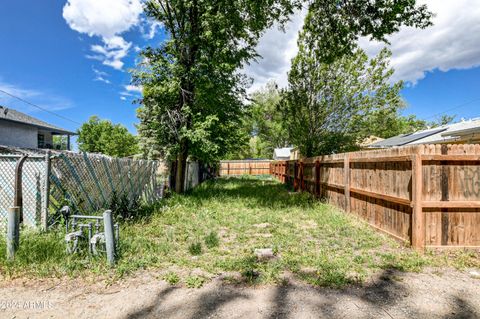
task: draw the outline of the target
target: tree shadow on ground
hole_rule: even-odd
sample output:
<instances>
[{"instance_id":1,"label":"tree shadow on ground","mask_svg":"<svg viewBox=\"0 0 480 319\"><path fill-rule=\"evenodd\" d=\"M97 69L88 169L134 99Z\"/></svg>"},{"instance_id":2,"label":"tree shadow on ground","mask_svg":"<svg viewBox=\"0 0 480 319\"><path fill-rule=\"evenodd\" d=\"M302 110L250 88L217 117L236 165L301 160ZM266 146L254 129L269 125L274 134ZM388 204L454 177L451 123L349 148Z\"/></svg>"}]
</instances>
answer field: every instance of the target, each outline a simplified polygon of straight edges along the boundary
<instances>
[{"instance_id":1,"label":"tree shadow on ground","mask_svg":"<svg viewBox=\"0 0 480 319\"><path fill-rule=\"evenodd\" d=\"M167 297L177 289L177 287L171 286L159 292L156 297L154 301L149 305L131 314L128 314L125 318L131 319L144 318L154 312L156 308L158 308Z\"/></svg>"},{"instance_id":2,"label":"tree shadow on ground","mask_svg":"<svg viewBox=\"0 0 480 319\"><path fill-rule=\"evenodd\" d=\"M255 289L245 289L253 286L236 285L221 283L208 287L200 288L204 291L193 291L190 299L181 301L173 306L170 302L166 308L164 301L174 288L164 290L158 295L156 302L137 312L125 318L159 317L194 318L206 318L219 317L227 313L241 318L244 313L236 309L240 303L244 305L242 309L247 308L258 317L273 319L294 318L300 316L326 318L395 318L399 316L403 318L478 318L480 314L476 312L476 308L466 299L454 293L444 297L443 303L449 306L448 314L444 315L420 308L417 303L411 303L411 291L409 287L396 277L403 274L397 270L386 269L374 280L365 284L353 285L340 289L325 288L287 282L264 290L269 292L269 296L264 304L253 302L258 296ZM230 309L226 308L229 303L236 304ZM251 302L251 306L245 306L245 302Z\"/></svg>"},{"instance_id":3,"label":"tree shadow on ground","mask_svg":"<svg viewBox=\"0 0 480 319\"><path fill-rule=\"evenodd\" d=\"M146 307L126 316L125 319L150 318L168 318L172 316L196 319L210 318L219 308L228 303L237 299L247 300L248 296L234 289L222 289L221 293L214 291L205 291L193 300L187 300L183 303L178 305L166 307L164 306L164 302L167 296L171 294L177 288L172 287L162 290L157 296L154 302ZM192 301L194 304L190 307L185 306Z\"/></svg>"}]
</instances>

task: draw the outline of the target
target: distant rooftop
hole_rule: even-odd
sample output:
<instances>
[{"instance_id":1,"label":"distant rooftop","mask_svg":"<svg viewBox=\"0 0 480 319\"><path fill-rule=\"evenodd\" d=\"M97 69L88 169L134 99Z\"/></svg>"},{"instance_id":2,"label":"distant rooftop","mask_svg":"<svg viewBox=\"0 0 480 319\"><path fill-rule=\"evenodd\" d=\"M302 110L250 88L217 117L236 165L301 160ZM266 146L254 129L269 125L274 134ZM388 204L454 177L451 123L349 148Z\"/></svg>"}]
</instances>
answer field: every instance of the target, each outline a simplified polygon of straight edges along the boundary
<instances>
[{"instance_id":1,"label":"distant rooftop","mask_svg":"<svg viewBox=\"0 0 480 319\"><path fill-rule=\"evenodd\" d=\"M278 148L274 149L274 157L279 158L289 158L291 153L292 147L288 147L284 148Z\"/></svg>"},{"instance_id":2,"label":"distant rooftop","mask_svg":"<svg viewBox=\"0 0 480 319\"><path fill-rule=\"evenodd\" d=\"M38 128L48 130L58 134L71 135L76 135L76 133L53 125L35 118L26 114L4 106L0 106L0 120L5 120L22 124L34 126Z\"/></svg>"},{"instance_id":3,"label":"distant rooftop","mask_svg":"<svg viewBox=\"0 0 480 319\"><path fill-rule=\"evenodd\" d=\"M368 148L383 148L396 147L408 145L423 144L448 143L458 141L461 132L467 132L478 131L480 127L480 118L474 118L469 120L463 120L459 122L428 129L408 134L404 134L389 138L369 145Z\"/></svg>"}]
</instances>

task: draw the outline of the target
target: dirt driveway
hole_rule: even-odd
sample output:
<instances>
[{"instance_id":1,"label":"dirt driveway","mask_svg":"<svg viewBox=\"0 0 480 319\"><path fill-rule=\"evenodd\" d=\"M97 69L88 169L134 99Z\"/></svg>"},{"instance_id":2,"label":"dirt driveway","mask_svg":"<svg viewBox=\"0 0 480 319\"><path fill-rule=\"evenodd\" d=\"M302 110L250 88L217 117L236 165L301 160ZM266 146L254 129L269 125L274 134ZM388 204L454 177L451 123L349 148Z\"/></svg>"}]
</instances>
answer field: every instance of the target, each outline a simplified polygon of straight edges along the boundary
<instances>
[{"instance_id":1,"label":"dirt driveway","mask_svg":"<svg viewBox=\"0 0 480 319\"><path fill-rule=\"evenodd\" d=\"M451 318L480 318L480 280L470 273L451 270L420 273L404 273L388 270L379 274L362 286L355 286L339 290L313 287L299 283L287 276L284 285L256 287L243 287L224 284L221 276L198 290L172 286L158 279L158 275L152 272L139 274L135 277L106 287L104 283L96 283L86 284L81 281L53 280L31 282L25 280L6 283L0 288L1 318L250 318Z\"/></svg>"}]
</instances>

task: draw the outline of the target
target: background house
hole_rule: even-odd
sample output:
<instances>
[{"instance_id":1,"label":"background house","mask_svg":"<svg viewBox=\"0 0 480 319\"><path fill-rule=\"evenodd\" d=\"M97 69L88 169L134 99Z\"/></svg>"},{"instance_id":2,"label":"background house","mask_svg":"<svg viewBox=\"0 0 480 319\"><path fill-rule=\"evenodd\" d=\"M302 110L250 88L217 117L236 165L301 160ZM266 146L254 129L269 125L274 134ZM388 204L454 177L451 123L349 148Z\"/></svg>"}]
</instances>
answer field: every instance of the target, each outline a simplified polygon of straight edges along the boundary
<instances>
[{"instance_id":1,"label":"background house","mask_svg":"<svg viewBox=\"0 0 480 319\"><path fill-rule=\"evenodd\" d=\"M70 136L76 135L76 133L55 126L13 109L0 106L0 145L15 147L35 149L39 148L54 149L65 149L70 150ZM54 145L53 136L66 136L66 145Z\"/></svg>"},{"instance_id":2,"label":"background house","mask_svg":"<svg viewBox=\"0 0 480 319\"><path fill-rule=\"evenodd\" d=\"M290 160L291 152L293 148L291 147L286 147L284 148L278 148L274 149L273 159L276 160Z\"/></svg>"},{"instance_id":3,"label":"background house","mask_svg":"<svg viewBox=\"0 0 480 319\"><path fill-rule=\"evenodd\" d=\"M461 122L445 125L408 134L403 134L368 145L368 149L387 148L420 144L468 144L480 142L480 117L468 120L462 120Z\"/></svg>"}]
</instances>

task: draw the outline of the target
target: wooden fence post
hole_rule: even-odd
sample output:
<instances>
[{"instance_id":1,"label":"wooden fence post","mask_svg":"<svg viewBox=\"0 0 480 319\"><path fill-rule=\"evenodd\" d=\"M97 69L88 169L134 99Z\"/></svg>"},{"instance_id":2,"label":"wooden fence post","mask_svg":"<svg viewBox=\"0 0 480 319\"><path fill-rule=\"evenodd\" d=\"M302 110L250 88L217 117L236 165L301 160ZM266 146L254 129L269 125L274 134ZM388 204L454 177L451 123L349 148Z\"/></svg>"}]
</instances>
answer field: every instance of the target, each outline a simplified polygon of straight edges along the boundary
<instances>
[{"instance_id":1,"label":"wooden fence post","mask_svg":"<svg viewBox=\"0 0 480 319\"><path fill-rule=\"evenodd\" d=\"M298 164L296 160L294 163L294 176L293 185L294 191L297 191L298 189Z\"/></svg>"},{"instance_id":2,"label":"wooden fence post","mask_svg":"<svg viewBox=\"0 0 480 319\"><path fill-rule=\"evenodd\" d=\"M230 175L230 163L227 163L227 175Z\"/></svg>"},{"instance_id":3,"label":"wooden fence post","mask_svg":"<svg viewBox=\"0 0 480 319\"><path fill-rule=\"evenodd\" d=\"M417 151L412 158L412 199L413 205L412 210L412 234L411 241L412 247L418 250L423 250L425 243L425 232L424 219L422 200L422 188L423 184L422 167L422 163L421 154Z\"/></svg>"},{"instance_id":4,"label":"wooden fence post","mask_svg":"<svg viewBox=\"0 0 480 319\"><path fill-rule=\"evenodd\" d=\"M320 161L317 159L315 162L315 187L314 185L315 196L320 196Z\"/></svg>"},{"instance_id":5,"label":"wooden fence post","mask_svg":"<svg viewBox=\"0 0 480 319\"><path fill-rule=\"evenodd\" d=\"M301 191L304 191L305 190L304 179L304 164L303 160L301 161L300 162L300 187Z\"/></svg>"},{"instance_id":6,"label":"wooden fence post","mask_svg":"<svg viewBox=\"0 0 480 319\"><path fill-rule=\"evenodd\" d=\"M345 210L348 214L350 211L350 157L349 153L346 153L344 159L344 184L345 206Z\"/></svg>"}]
</instances>

